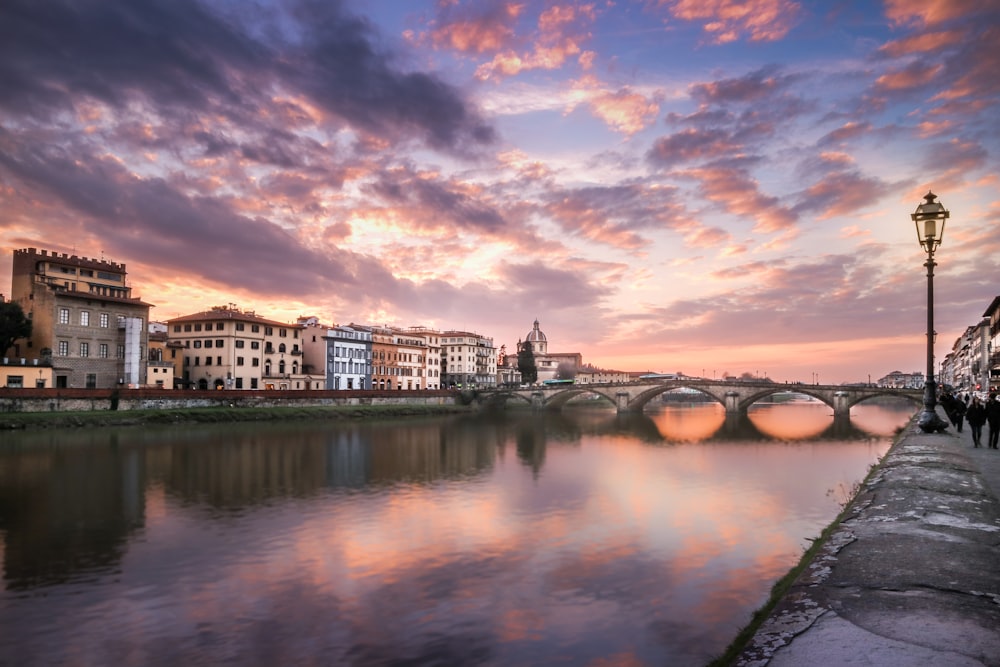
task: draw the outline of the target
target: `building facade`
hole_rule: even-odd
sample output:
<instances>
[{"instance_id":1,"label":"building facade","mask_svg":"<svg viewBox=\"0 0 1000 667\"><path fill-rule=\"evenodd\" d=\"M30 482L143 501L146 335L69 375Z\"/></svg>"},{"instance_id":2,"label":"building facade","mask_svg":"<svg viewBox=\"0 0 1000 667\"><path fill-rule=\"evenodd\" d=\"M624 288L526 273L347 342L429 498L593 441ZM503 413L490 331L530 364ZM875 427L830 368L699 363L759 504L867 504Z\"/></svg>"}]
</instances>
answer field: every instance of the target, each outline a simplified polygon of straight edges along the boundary
<instances>
[{"instance_id":1,"label":"building facade","mask_svg":"<svg viewBox=\"0 0 1000 667\"><path fill-rule=\"evenodd\" d=\"M171 356L180 360L180 386L201 389L323 389L323 374L313 375L304 371L301 337L302 325L282 323L257 316L254 312L240 310L231 304L168 320L169 342L179 344L169 349Z\"/></svg>"},{"instance_id":2,"label":"building facade","mask_svg":"<svg viewBox=\"0 0 1000 667\"><path fill-rule=\"evenodd\" d=\"M148 322L151 305L133 296L128 284L125 264L27 248L14 251L11 300L18 303L32 323L32 337L16 345L20 356L39 359L42 364L52 364L52 385L61 388L87 388L138 387L147 385Z\"/></svg>"},{"instance_id":3,"label":"building facade","mask_svg":"<svg viewBox=\"0 0 1000 667\"><path fill-rule=\"evenodd\" d=\"M470 332L458 331L445 331L441 333L442 387L463 389L468 388L492 388L496 387L497 371L497 355L492 338Z\"/></svg>"},{"instance_id":4,"label":"building facade","mask_svg":"<svg viewBox=\"0 0 1000 667\"><path fill-rule=\"evenodd\" d=\"M549 353L547 336L540 329L540 322L536 319L533 324L533 328L525 337L524 344L530 345L534 356L538 376L536 381L541 382L552 379L568 379L575 378L577 372L583 366L582 354L574 352L564 353Z\"/></svg>"}]
</instances>

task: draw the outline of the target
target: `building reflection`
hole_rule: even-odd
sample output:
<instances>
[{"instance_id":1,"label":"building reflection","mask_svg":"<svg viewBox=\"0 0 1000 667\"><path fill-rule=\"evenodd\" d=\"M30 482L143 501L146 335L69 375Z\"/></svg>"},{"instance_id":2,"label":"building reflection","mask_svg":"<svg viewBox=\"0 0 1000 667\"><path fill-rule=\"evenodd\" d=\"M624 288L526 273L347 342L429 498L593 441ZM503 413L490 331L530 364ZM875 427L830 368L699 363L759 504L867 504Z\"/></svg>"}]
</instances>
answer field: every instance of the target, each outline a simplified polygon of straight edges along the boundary
<instances>
[{"instance_id":1,"label":"building reflection","mask_svg":"<svg viewBox=\"0 0 1000 667\"><path fill-rule=\"evenodd\" d=\"M117 433L102 431L74 434L68 447L65 442L67 434L42 433L26 438L15 450L5 449L0 467L0 532L3 536L3 575L7 589L18 590L65 583L84 577L89 578L117 568L131 535L144 525L144 460L142 450L121 447ZM94 456L95 448L105 455Z\"/></svg>"}]
</instances>

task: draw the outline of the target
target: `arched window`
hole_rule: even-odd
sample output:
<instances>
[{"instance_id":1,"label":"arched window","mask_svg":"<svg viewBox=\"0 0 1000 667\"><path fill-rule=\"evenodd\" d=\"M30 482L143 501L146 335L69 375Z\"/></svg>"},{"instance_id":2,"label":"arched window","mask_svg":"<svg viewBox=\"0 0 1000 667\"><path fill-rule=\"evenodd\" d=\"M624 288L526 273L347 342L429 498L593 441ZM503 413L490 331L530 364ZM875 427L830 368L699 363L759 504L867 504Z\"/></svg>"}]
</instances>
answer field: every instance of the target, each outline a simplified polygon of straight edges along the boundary
<instances>
[{"instance_id":1,"label":"arched window","mask_svg":"<svg viewBox=\"0 0 1000 667\"><path fill-rule=\"evenodd\" d=\"M279 353L285 353L286 351L286 346L284 343L280 343L278 349Z\"/></svg>"},{"instance_id":2,"label":"arched window","mask_svg":"<svg viewBox=\"0 0 1000 667\"><path fill-rule=\"evenodd\" d=\"M285 373L285 363L282 359L279 363L279 374L284 375Z\"/></svg>"}]
</instances>

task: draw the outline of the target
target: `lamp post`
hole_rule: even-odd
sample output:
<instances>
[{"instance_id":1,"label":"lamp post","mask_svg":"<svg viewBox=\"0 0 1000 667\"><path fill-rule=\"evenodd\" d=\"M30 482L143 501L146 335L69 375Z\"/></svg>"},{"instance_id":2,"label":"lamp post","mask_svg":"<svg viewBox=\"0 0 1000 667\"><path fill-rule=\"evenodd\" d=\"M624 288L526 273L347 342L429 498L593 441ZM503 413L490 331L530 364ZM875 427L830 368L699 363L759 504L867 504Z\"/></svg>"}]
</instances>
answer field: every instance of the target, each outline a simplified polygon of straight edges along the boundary
<instances>
[{"instance_id":1,"label":"lamp post","mask_svg":"<svg viewBox=\"0 0 1000 667\"><path fill-rule=\"evenodd\" d=\"M947 427L947 423L936 412L936 393L937 385L934 375L934 338L933 285L934 253L942 241L945 223L950 214L940 202L936 201L936 195L929 191L924 197L924 201L910 217L914 222L919 242L927 254L927 260L924 265L927 269L927 327L926 378L924 390L924 407L917 424L924 433L943 432Z\"/></svg>"}]
</instances>

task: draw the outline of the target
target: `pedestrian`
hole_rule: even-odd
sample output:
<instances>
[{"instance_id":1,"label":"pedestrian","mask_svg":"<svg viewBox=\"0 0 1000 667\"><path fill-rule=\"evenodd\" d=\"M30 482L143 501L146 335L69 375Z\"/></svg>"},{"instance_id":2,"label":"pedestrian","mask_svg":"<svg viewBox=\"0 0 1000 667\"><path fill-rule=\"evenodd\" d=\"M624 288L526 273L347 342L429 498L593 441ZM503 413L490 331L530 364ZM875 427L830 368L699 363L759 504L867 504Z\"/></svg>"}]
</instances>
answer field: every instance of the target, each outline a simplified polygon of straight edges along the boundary
<instances>
[{"instance_id":1,"label":"pedestrian","mask_svg":"<svg viewBox=\"0 0 1000 667\"><path fill-rule=\"evenodd\" d=\"M970 427L974 447L978 448L981 444L982 429L987 420L986 409L978 396L972 398L972 401L966 412L966 418Z\"/></svg>"},{"instance_id":2,"label":"pedestrian","mask_svg":"<svg viewBox=\"0 0 1000 667\"><path fill-rule=\"evenodd\" d=\"M965 404L950 391L946 391L942 396L940 401L947 415L949 420L960 434L963 430L964 418L966 410Z\"/></svg>"},{"instance_id":3,"label":"pedestrian","mask_svg":"<svg viewBox=\"0 0 1000 667\"><path fill-rule=\"evenodd\" d=\"M989 426L989 448L998 449L998 439L1000 439L1000 401L997 400L997 396L995 392L991 392L985 407L988 426Z\"/></svg>"}]
</instances>

